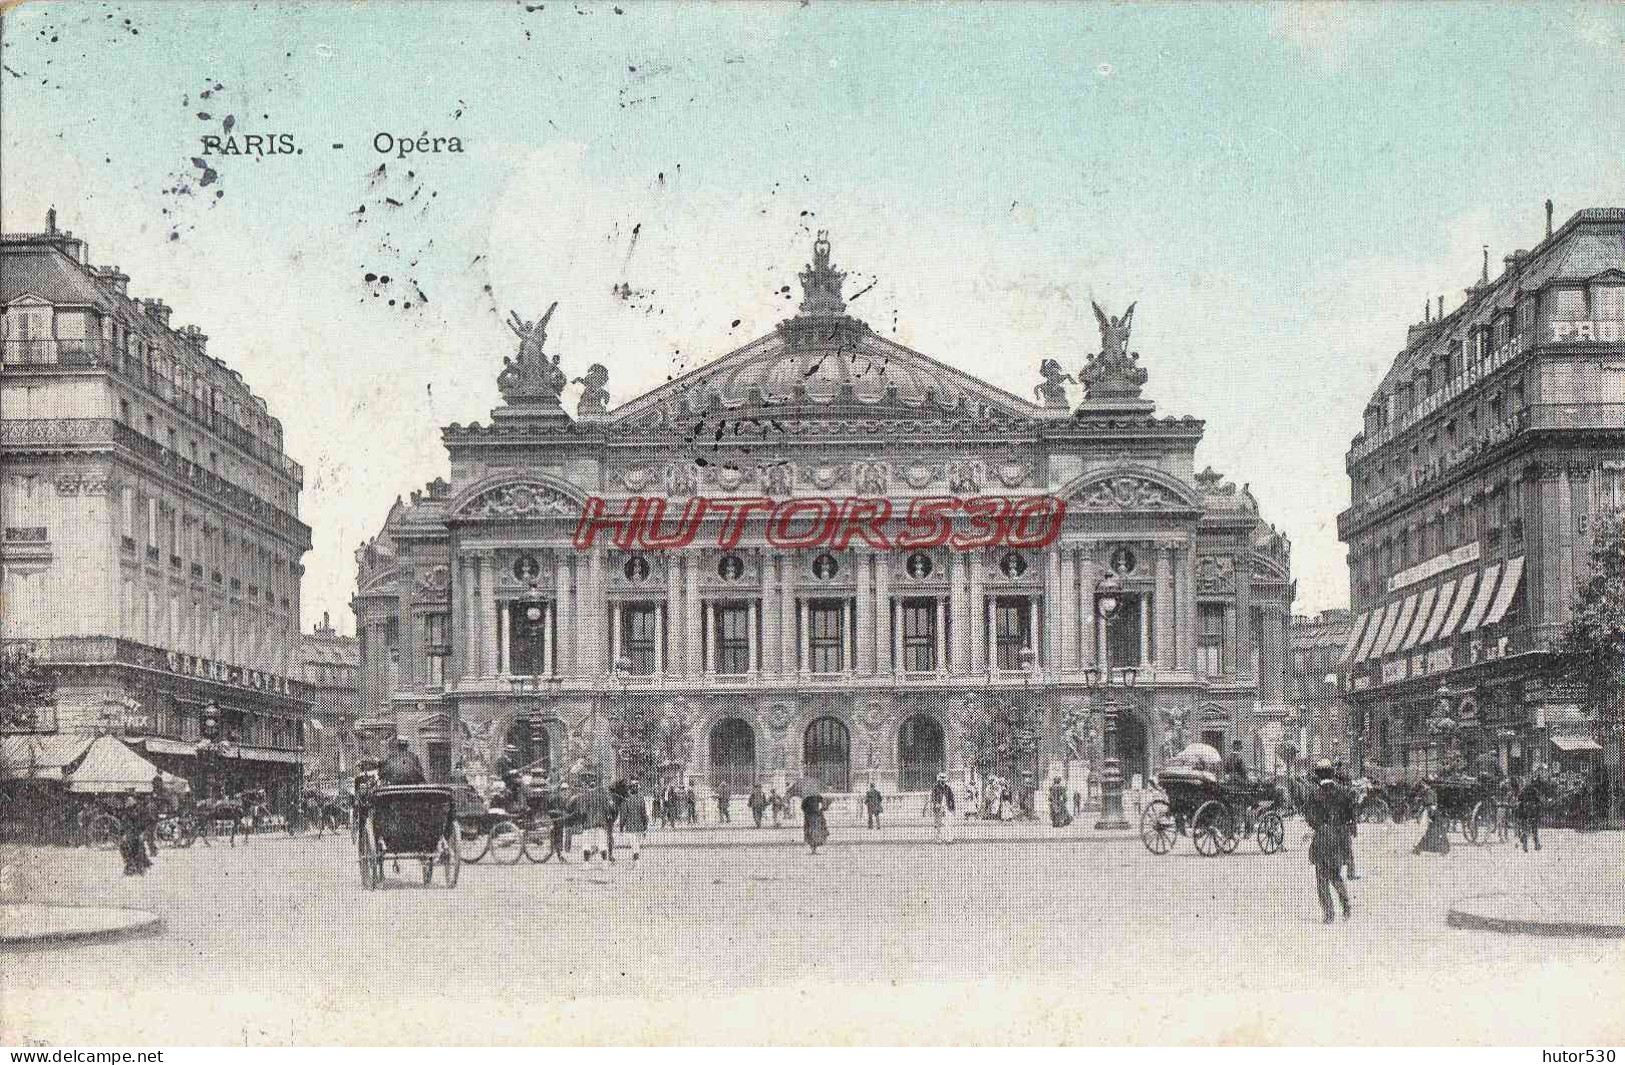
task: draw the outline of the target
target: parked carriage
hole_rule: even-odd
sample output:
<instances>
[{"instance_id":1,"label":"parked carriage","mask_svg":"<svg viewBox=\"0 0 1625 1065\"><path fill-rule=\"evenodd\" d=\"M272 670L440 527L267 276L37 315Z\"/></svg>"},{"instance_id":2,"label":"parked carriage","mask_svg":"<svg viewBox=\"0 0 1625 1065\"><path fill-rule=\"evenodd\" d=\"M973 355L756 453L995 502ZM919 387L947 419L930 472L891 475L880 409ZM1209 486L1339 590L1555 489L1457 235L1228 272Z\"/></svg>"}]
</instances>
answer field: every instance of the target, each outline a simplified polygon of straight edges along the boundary
<instances>
[{"instance_id":1,"label":"parked carriage","mask_svg":"<svg viewBox=\"0 0 1625 1065\"><path fill-rule=\"evenodd\" d=\"M436 866L442 868L446 887L455 888L459 880L461 864L455 797L452 787L436 785L394 785L378 787L372 792L365 817L357 825L358 864L364 888L377 889L384 881L386 860L392 861L397 872L402 859L419 861L425 887L431 883Z\"/></svg>"},{"instance_id":2,"label":"parked carriage","mask_svg":"<svg viewBox=\"0 0 1625 1065\"><path fill-rule=\"evenodd\" d=\"M1498 839L1498 826L1502 823L1500 790L1493 779L1467 776L1454 776L1449 778L1429 779L1426 783L1433 791L1440 814L1448 818L1453 827L1458 827L1470 843L1487 844Z\"/></svg>"},{"instance_id":3,"label":"parked carriage","mask_svg":"<svg viewBox=\"0 0 1625 1065\"><path fill-rule=\"evenodd\" d=\"M1187 758L1189 747L1172 765L1157 774L1157 786L1168 798L1153 800L1141 814L1141 839L1150 852L1160 855L1168 853L1179 835L1189 834L1198 852L1208 857L1233 853L1244 836L1253 836L1261 853L1272 854L1285 849L1285 837L1280 790L1272 783L1225 785L1211 766L1218 764L1216 751L1210 757Z\"/></svg>"}]
</instances>

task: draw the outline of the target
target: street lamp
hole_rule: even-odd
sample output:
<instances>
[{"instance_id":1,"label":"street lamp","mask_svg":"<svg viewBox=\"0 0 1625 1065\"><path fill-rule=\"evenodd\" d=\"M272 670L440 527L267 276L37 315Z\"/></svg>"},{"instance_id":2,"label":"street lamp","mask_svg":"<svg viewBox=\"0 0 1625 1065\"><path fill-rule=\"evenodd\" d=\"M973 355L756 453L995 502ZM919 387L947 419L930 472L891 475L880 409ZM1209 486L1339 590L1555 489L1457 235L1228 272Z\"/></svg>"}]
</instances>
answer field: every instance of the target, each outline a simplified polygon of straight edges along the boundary
<instances>
[{"instance_id":1,"label":"street lamp","mask_svg":"<svg viewBox=\"0 0 1625 1065\"><path fill-rule=\"evenodd\" d=\"M1034 708L1031 692L1031 685L1037 662L1037 655L1032 645L1026 645L1021 648L1018 658L1023 677L1024 695L1024 710L1029 728L1034 723ZM1042 730L1040 726L1038 739L1034 743L1031 766L1024 767L1029 779L1024 781L1022 812L1023 818L1036 819L1036 794L1038 775L1039 746L1042 742Z\"/></svg>"},{"instance_id":2,"label":"street lamp","mask_svg":"<svg viewBox=\"0 0 1625 1065\"><path fill-rule=\"evenodd\" d=\"M1123 812L1123 777L1122 766L1117 747L1119 716L1123 708L1108 695L1106 705L1097 712L1101 714L1103 726L1102 809L1100 820L1096 824L1096 829L1127 829L1131 827ZM1092 690L1104 688L1109 690L1115 687L1131 690L1135 687L1139 670L1133 666L1118 670L1090 668L1084 671L1085 685Z\"/></svg>"}]
</instances>

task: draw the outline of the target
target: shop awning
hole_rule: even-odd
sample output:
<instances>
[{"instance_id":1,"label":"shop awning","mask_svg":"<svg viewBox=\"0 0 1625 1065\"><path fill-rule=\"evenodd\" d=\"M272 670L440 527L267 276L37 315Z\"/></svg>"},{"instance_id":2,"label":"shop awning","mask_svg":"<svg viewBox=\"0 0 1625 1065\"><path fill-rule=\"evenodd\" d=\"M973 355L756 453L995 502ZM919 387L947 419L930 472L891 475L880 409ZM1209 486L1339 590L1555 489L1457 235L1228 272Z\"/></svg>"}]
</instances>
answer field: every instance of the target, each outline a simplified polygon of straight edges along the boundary
<instances>
[{"instance_id":1,"label":"shop awning","mask_svg":"<svg viewBox=\"0 0 1625 1065\"><path fill-rule=\"evenodd\" d=\"M1458 583L1456 579L1451 579L1444 582L1438 589L1437 601L1431 617L1418 642L1422 645L1430 644L1437 636L1453 603L1453 595Z\"/></svg>"},{"instance_id":2,"label":"shop awning","mask_svg":"<svg viewBox=\"0 0 1625 1065\"><path fill-rule=\"evenodd\" d=\"M281 763L288 764L302 764L304 760L302 753L272 749L243 746L239 745L237 749L237 757L244 760Z\"/></svg>"},{"instance_id":3,"label":"shop awning","mask_svg":"<svg viewBox=\"0 0 1625 1065\"><path fill-rule=\"evenodd\" d=\"M69 790L77 792L150 792L152 778L159 772L154 765L134 752L120 740L110 736L103 736L95 738L83 759L67 776Z\"/></svg>"},{"instance_id":4,"label":"shop awning","mask_svg":"<svg viewBox=\"0 0 1625 1065\"><path fill-rule=\"evenodd\" d=\"M1500 622L1507 612L1518 591L1524 567L1524 556L1516 556L1508 561L1506 571L1489 612L1483 620L1482 624L1488 626Z\"/></svg>"},{"instance_id":5,"label":"shop awning","mask_svg":"<svg viewBox=\"0 0 1625 1065\"><path fill-rule=\"evenodd\" d=\"M1384 655L1391 654L1398 650L1401 642L1412 624L1418 597L1414 592L1404 599L1400 609L1398 620L1380 653Z\"/></svg>"},{"instance_id":6,"label":"shop awning","mask_svg":"<svg viewBox=\"0 0 1625 1065\"><path fill-rule=\"evenodd\" d=\"M0 738L0 777L16 779L62 780L64 767L75 762L92 742L93 736L77 734L49 734L45 735L19 735Z\"/></svg>"},{"instance_id":7,"label":"shop awning","mask_svg":"<svg viewBox=\"0 0 1625 1065\"><path fill-rule=\"evenodd\" d=\"M1359 646L1359 650L1354 659L1355 662L1364 662L1369 658L1378 636L1387 613L1387 607L1379 607L1372 615Z\"/></svg>"},{"instance_id":8,"label":"shop awning","mask_svg":"<svg viewBox=\"0 0 1625 1065\"><path fill-rule=\"evenodd\" d=\"M1416 616L1411 628L1398 650L1407 651L1418 643L1430 620L1438 590L1436 586L1430 586L1420 594Z\"/></svg>"},{"instance_id":9,"label":"shop awning","mask_svg":"<svg viewBox=\"0 0 1625 1065\"><path fill-rule=\"evenodd\" d=\"M156 754L195 755L197 750L197 742L185 742L157 737L148 737L142 742L147 752Z\"/></svg>"},{"instance_id":10,"label":"shop awning","mask_svg":"<svg viewBox=\"0 0 1625 1065\"><path fill-rule=\"evenodd\" d=\"M1449 613L1444 624L1435 637L1440 640L1447 639L1454 635L1471 599L1479 577L1478 572L1469 572L1462 577Z\"/></svg>"},{"instance_id":11,"label":"shop awning","mask_svg":"<svg viewBox=\"0 0 1625 1065\"><path fill-rule=\"evenodd\" d=\"M1472 605L1459 630L1460 635L1470 633L1478 627L1490 605L1492 594L1502 567L1500 563L1490 565L1484 570Z\"/></svg>"},{"instance_id":12,"label":"shop awning","mask_svg":"<svg viewBox=\"0 0 1625 1065\"><path fill-rule=\"evenodd\" d=\"M1554 746L1566 752L1599 751L1603 749L1600 743L1590 737L1563 735L1551 736L1551 741Z\"/></svg>"},{"instance_id":13,"label":"shop awning","mask_svg":"<svg viewBox=\"0 0 1625 1065\"><path fill-rule=\"evenodd\" d=\"M1359 645L1371 612L1367 611L1360 614L1351 629L1342 653L1339 658L1339 664L1346 664L1352 659L1355 651Z\"/></svg>"}]
</instances>

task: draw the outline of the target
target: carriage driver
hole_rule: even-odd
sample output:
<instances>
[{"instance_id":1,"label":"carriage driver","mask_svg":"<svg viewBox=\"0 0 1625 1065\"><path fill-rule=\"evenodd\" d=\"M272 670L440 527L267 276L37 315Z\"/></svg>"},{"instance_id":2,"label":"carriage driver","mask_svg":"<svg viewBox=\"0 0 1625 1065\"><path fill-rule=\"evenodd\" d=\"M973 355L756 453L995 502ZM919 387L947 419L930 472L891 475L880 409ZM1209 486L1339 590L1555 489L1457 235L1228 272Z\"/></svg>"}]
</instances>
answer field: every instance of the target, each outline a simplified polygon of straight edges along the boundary
<instances>
[{"instance_id":1,"label":"carriage driver","mask_svg":"<svg viewBox=\"0 0 1625 1065\"><path fill-rule=\"evenodd\" d=\"M382 782L387 785L408 785L425 783L426 778L420 761L410 749L408 740L402 736L395 740L396 748L383 763L380 774Z\"/></svg>"},{"instance_id":2,"label":"carriage driver","mask_svg":"<svg viewBox=\"0 0 1625 1065\"><path fill-rule=\"evenodd\" d=\"M1232 742L1232 748L1230 754L1223 759L1222 767L1224 780L1227 784L1236 785L1246 785L1250 779L1249 770L1242 756L1243 744L1239 738Z\"/></svg>"}]
</instances>

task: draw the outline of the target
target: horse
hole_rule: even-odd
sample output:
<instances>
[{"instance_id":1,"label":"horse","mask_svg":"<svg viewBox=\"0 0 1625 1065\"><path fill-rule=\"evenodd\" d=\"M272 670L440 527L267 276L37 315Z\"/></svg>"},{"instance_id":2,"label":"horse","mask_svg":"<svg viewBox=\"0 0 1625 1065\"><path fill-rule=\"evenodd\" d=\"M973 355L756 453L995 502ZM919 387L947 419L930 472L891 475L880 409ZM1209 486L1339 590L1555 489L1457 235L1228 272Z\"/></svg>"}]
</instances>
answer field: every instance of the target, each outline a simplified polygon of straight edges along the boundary
<instances>
[{"instance_id":1,"label":"horse","mask_svg":"<svg viewBox=\"0 0 1625 1065\"><path fill-rule=\"evenodd\" d=\"M200 801L197 806L199 820L207 826L227 823L231 825L229 841L234 848L239 830L243 830L245 846L251 833L257 831L259 819L265 812L266 797L264 791L256 789L243 792L234 797Z\"/></svg>"}]
</instances>

